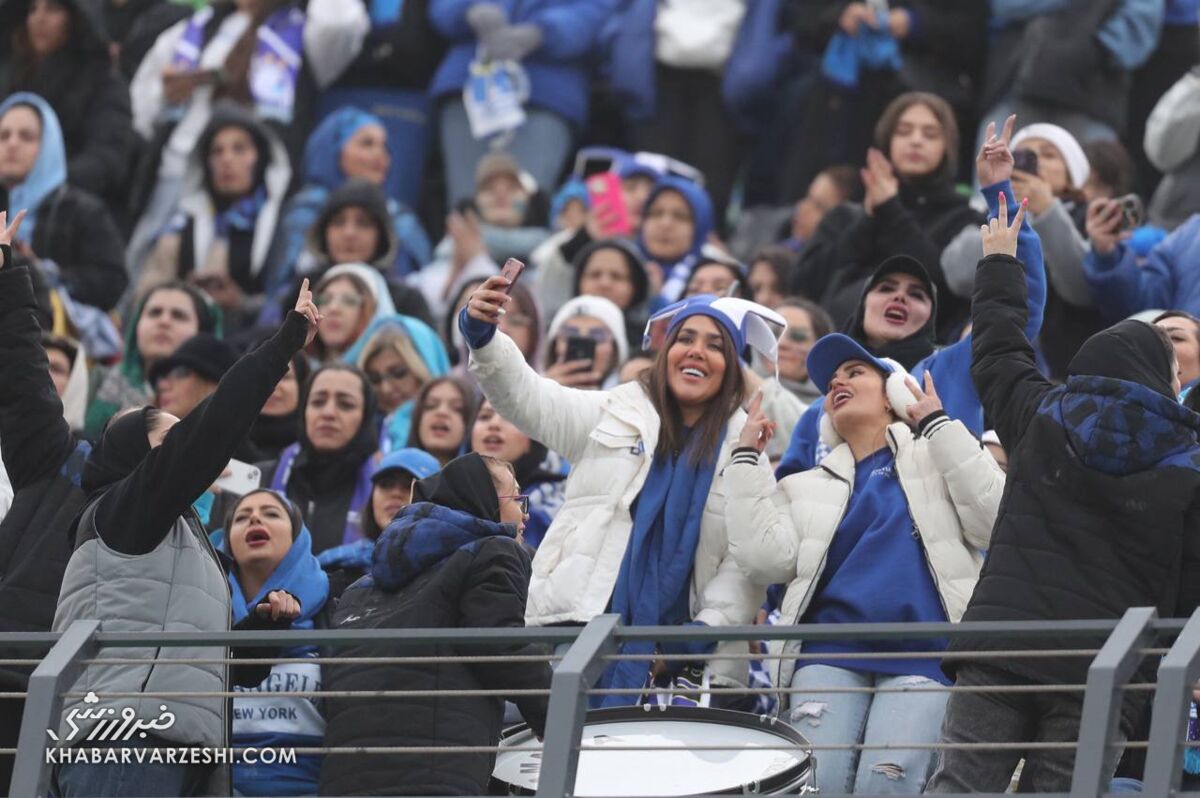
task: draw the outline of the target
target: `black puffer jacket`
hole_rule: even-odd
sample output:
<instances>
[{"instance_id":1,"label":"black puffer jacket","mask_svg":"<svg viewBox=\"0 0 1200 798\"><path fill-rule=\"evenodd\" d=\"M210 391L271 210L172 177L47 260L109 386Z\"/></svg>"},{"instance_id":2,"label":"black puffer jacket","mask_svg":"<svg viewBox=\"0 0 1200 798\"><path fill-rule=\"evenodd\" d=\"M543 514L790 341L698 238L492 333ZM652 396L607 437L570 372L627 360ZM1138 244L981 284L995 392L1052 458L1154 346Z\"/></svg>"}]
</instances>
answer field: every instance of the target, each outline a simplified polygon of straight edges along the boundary
<instances>
[{"instance_id":1,"label":"black puffer jacket","mask_svg":"<svg viewBox=\"0 0 1200 798\"><path fill-rule=\"evenodd\" d=\"M450 628L522 627L532 563L525 548L499 523L425 500L405 508L379 538L371 574L346 590L333 617L336 629ZM499 696L450 698L326 699L327 746L492 746L498 743L505 706ZM537 653L529 646L438 646L394 648L359 644L338 651L339 655L356 657L390 655L447 657L443 664L324 666L324 685L326 690L479 690L548 689L551 678L548 663L465 663L454 656ZM326 756L320 779L320 795L484 795L495 757L488 754L450 754L444 755L380 757L376 755ZM451 492L473 484L490 487L490 477L478 455L467 455L447 465L446 471L462 470L457 464L472 460L480 475L453 474L443 481ZM543 734L548 698L535 696L514 697L525 719L539 735ZM436 475L414 485L414 499L426 499L420 485L440 478ZM498 504L491 488L491 506Z\"/></svg>"},{"instance_id":2,"label":"black puffer jacket","mask_svg":"<svg viewBox=\"0 0 1200 798\"><path fill-rule=\"evenodd\" d=\"M63 416L62 405L50 380L47 359L40 343L41 332L36 315L38 310L27 269L9 266L0 270L0 393L0 450L15 493L11 508L0 524L0 632L49 632L65 568L72 551L69 530L85 499L79 483L90 445L76 440ZM0 668L0 690L24 690L28 671Z\"/></svg>"},{"instance_id":3,"label":"black puffer jacket","mask_svg":"<svg viewBox=\"0 0 1200 798\"><path fill-rule=\"evenodd\" d=\"M1150 326L1138 321L1125 321L1088 339L1071 363L1067 384L1055 387L1039 374L1032 349L1022 333L1026 315L1025 285L1020 262L1004 256L992 256L980 263L975 280L972 376L986 412L1009 454L1008 480L983 572L963 621L1090 619L1118 618L1129 607L1154 606L1162 617L1188 616L1200 603L1200 417L1176 402L1168 379L1171 363L1167 349ZM998 665L1036 682L1078 684L1086 678L1087 658L1042 658L998 661ZM950 650L1061 648L1059 639L960 640ZM1142 676L1152 675L1154 664L1148 663ZM1132 705L1141 699L1130 693Z\"/></svg>"},{"instance_id":4,"label":"black puffer jacket","mask_svg":"<svg viewBox=\"0 0 1200 798\"><path fill-rule=\"evenodd\" d=\"M96 5L82 0L59 0L71 13L72 37L62 49L40 63L30 66L14 43L24 25L32 0L0 0L0 67L0 98L17 91L29 91L46 98L59 117L68 155L68 183L105 198L120 199L128 178L135 140L132 128L129 86L110 60L108 39Z\"/></svg>"}]
</instances>

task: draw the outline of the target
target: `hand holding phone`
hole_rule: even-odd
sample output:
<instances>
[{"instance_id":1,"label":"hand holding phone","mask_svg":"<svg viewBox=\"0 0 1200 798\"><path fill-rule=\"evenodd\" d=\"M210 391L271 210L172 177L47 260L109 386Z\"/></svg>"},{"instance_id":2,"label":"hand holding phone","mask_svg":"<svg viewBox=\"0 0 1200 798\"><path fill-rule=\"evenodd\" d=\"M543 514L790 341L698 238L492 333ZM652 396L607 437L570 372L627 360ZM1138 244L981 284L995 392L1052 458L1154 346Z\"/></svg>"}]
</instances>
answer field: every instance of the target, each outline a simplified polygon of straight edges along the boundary
<instances>
[{"instance_id":1,"label":"hand holding phone","mask_svg":"<svg viewBox=\"0 0 1200 798\"><path fill-rule=\"evenodd\" d=\"M1144 206L1140 197L1136 194L1131 193L1115 199L1121 210L1121 223L1118 229L1123 232L1133 230L1143 225L1145 217Z\"/></svg>"},{"instance_id":2,"label":"hand holding phone","mask_svg":"<svg viewBox=\"0 0 1200 798\"><path fill-rule=\"evenodd\" d=\"M499 287L496 289L507 293L517 281L525 268L525 264L516 258L508 258L502 268L500 273L508 282L508 285Z\"/></svg>"},{"instance_id":3,"label":"hand holding phone","mask_svg":"<svg viewBox=\"0 0 1200 798\"><path fill-rule=\"evenodd\" d=\"M261 486L261 472L258 467L232 458L226 469L226 473L214 483L214 487L237 496L241 496Z\"/></svg>"}]
</instances>

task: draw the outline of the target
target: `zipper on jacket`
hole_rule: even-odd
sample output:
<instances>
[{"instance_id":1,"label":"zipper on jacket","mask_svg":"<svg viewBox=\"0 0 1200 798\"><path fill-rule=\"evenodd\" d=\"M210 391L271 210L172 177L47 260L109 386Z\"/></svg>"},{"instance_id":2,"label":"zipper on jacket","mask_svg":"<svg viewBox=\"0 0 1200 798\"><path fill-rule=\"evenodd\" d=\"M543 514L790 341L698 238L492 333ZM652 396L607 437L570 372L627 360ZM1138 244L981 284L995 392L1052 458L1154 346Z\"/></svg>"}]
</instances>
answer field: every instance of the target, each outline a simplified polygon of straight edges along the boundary
<instances>
[{"instance_id":1,"label":"zipper on jacket","mask_svg":"<svg viewBox=\"0 0 1200 798\"><path fill-rule=\"evenodd\" d=\"M897 480L905 497L907 511L913 526L912 536L920 545L927 568L934 582L941 606L948 622L952 620L943 593L941 581L931 562L928 550L920 533L919 525L913 512L913 504L904 483L898 457L896 463ZM894 451L898 451L899 447L896 443L894 435L889 429L888 433L895 447Z\"/></svg>"}]
</instances>

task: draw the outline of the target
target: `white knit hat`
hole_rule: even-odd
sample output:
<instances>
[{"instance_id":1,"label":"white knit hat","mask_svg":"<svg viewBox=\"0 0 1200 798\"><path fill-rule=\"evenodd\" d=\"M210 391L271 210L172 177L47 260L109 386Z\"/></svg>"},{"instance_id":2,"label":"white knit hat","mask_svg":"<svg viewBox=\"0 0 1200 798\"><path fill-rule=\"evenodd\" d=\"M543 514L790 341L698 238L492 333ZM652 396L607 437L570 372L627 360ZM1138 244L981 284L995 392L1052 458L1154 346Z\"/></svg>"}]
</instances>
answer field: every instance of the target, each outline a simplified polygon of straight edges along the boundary
<instances>
[{"instance_id":1,"label":"white knit hat","mask_svg":"<svg viewBox=\"0 0 1200 798\"><path fill-rule=\"evenodd\" d=\"M1023 141L1034 138L1045 139L1058 149L1066 165L1070 182L1075 189L1083 189L1090 175L1090 164L1080 144L1070 132L1060 126L1048 123L1038 123L1024 127L1015 134L1011 142L1010 149L1016 150Z\"/></svg>"}]
</instances>

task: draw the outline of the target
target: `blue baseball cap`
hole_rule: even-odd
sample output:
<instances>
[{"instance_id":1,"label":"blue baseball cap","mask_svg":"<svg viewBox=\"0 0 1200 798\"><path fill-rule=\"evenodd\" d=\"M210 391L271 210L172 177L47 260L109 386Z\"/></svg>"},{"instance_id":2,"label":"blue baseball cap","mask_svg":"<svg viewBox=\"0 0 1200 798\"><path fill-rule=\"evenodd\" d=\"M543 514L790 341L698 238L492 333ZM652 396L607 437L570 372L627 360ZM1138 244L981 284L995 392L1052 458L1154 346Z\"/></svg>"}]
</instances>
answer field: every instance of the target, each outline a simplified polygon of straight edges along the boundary
<instances>
[{"instance_id":1,"label":"blue baseball cap","mask_svg":"<svg viewBox=\"0 0 1200 798\"><path fill-rule=\"evenodd\" d=\"M438 461L430 454L420 449L414 448L402 448L389 453L379 462L371 476L372 483L383 474L390 471L400 470L411 474L416 479L423 479L430 476L439 471L441 467Z\"/></svg>"},{"instance_id":2,"label":"blue baseball cap","mask_svg":"<svg viewBox=\"0 0 1200 798\"><path fill-rule=\"evenodd\" d=\"M820 338L811 349L807 359L807 368L809 376L822 393L826 393L830 382L837 369L845 362L851 360L860 360L872 365L886 376L897 370L894 365L870 354L866 349L853 339L841 333L833 333Z\"/></svg>"}]
</instances>

